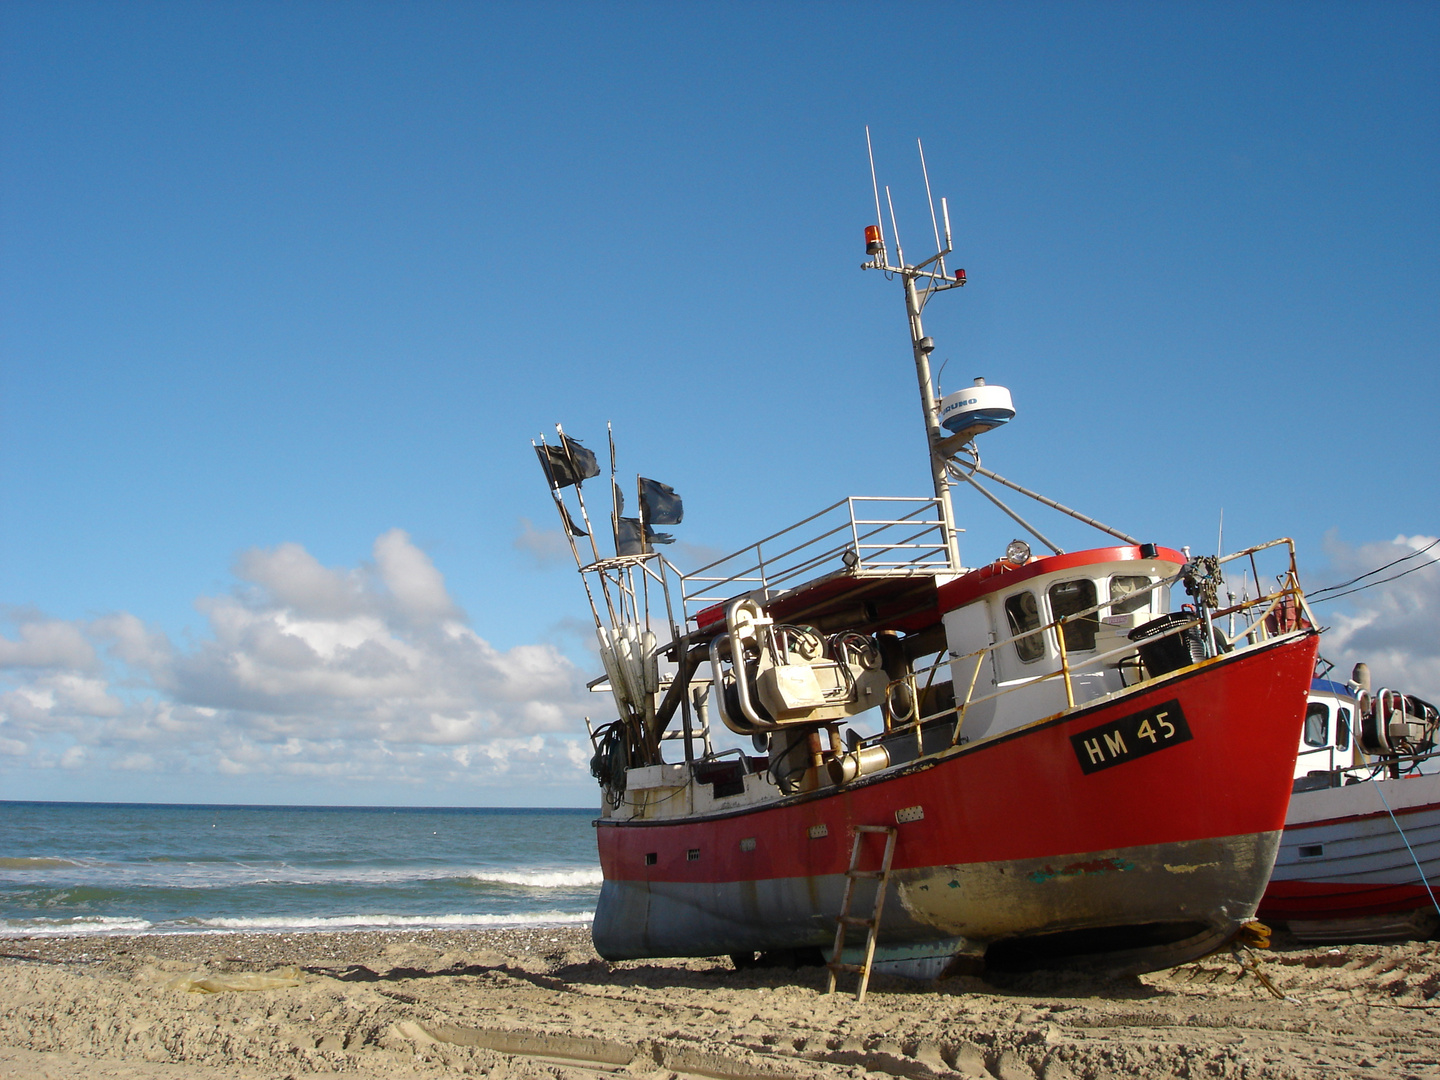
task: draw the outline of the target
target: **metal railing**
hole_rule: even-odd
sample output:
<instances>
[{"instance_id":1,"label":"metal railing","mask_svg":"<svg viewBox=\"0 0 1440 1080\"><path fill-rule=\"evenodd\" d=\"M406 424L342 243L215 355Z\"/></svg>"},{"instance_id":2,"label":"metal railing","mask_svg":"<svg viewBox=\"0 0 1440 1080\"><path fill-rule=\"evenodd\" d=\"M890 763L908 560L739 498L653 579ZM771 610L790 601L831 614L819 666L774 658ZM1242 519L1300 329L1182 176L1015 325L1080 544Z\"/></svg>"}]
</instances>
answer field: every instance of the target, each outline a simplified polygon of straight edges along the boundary
<instances>
[{"instance_id":1,"label":"metal railing","mask_svg":"<svg viewBox=\"0 0 1440 1080\"><path fill-rule=\"evenodd\" d=\"M1033 627L965 654L942 653L932 665L915 670L906 678L915 703L910 721L863 740L866 745L879 741L888 733L953 715L955 720L950 746L959 744L965 715L972 706L1048 680L1063 680L1067 710L1076 706L1072 676L1078 672L1101 669L1109 662L1138 656L1138 641L1073 662L1065 646L1065 625L1093 616L1116 602L1110 598L1086 609L1063 616L1039 627ZM1212 612L1212 619L1235 614L1247 618L1247 624L1232 636L1221 634L1230 650L1246 638L1251 646L1306 625L1317 626L1300 589L1292 540L1284 538L1228 555L1219 561L1224 563L1282 545L1288 548L1289 566L1279 587L1273 592ZM973 695L985 658L1023 638L1052 633L1060 656L1057 670L1013 681L994 691L977 697ZM958 678L955 682L956 705L920 716L918 685L924 675L927 692L940 669L952 665L952 671L962 671L961 662L972 659L974 665L962 700ZM1146 639L1146 644L1203 628L1204 621L1198 612L1193 618L1178 620L1162 632ZM1129 595L1155 591L1183 580L1183 571ZM1123 687L1128 689L1154 679L1149 677ZM1296 623L1295 615L1303 616L1305 623ZM887 702L892 688L886 687Z\"/></svg>"},{"instance_id":2,"label":"metal railing","mask_svg":"<svg viewBox=\"0 0 1440 1080\"><path fill-rule=\"evenodd\" d=\"M837 571L859 576L934 575L951 571L939 503L935 498L849 497L757 542L680 577L686 618L703 609L748 593L763 602L806 581Z\"/></svg>"}]
</instances>

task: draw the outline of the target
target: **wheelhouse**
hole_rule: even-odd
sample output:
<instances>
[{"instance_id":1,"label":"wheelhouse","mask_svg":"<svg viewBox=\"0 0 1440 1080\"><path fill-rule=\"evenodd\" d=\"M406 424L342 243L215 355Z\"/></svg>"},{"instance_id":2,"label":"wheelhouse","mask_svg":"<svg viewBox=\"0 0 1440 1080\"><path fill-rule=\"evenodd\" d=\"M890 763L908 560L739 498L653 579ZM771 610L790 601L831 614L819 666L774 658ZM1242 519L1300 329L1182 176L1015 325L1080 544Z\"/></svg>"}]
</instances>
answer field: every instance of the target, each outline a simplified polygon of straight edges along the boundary
<instances>
[{"instance_id":1,"label":"wheelhouse","mask_svg":"<svg viewBox=\"0 0 1440 1080\"><path fill-rule=\"evenodd\" d=\"M1186 561L1182 553L1150 544L1096 549L1017 561L1007 558L968 573L939 588L938 599L956 686L973 685L972 697L979 699L964 724L970 738L997 734L1033 720L1111 694L1137 682L1141 676L1139 657L1131 635L1169 611L1169 584ZM1051 678L1068 672L1068 680Z\"/></svg>"}]
</instances>

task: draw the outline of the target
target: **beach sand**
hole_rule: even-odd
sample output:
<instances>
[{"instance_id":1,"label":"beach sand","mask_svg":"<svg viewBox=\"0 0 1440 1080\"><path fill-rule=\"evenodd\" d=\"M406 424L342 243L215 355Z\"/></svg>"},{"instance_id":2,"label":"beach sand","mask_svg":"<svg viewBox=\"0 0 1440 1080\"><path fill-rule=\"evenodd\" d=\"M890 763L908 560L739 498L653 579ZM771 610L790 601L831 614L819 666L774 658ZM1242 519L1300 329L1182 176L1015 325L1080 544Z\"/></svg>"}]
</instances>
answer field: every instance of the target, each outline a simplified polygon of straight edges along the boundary
<instances>
[{"instance_id":1,"label":"beach sand","mask_svg":"<svg viewBox=\"0 0 1440 1080\"><path fill-rule=\"evenodd\" d=\"M1071 975L1030 975L992 983L966 976L926 985L877 976L863 1005L849 991L826 997L824 968L734 970L726 958L608 963L595 956L586 928L511 931L166 935L162 936L0 939L0 1077L154 1080L326 1076L371 1078L485 1075L506 1080L584 1080L632 1076L655 1080L798 1080L879 1075L909 1078L991 1077L1006 1080L1124 1077L1440 1077L1440 942L1302 949L1283 945L1258 953L1260 969L1287 998L1277 999L1227 953L1139 979L1102 981Z\"/></svg>"}]
</instances>

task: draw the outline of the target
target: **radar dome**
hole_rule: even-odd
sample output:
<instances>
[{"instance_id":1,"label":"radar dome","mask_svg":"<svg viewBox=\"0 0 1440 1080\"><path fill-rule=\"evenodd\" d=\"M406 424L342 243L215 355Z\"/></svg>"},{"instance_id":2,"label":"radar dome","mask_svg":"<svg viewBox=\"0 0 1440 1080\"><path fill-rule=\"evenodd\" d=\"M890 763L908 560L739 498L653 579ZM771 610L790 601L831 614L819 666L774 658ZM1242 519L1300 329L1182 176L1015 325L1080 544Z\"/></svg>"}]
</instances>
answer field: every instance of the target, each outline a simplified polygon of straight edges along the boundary
<instances>
[{"instance_id":1,"label":"radar dome","mask_svg":"<svg viewBox=\"0 0 1440 1080\"><path fill-rule=\"evenodd\" d=\"M987 385L983 378L977 378L973 386L945 396L940 401L939 420L942 427L953 435L970 438L1008 422L1015 414L1010 392L1006 387Z\"/></svg>"}]
</instances>

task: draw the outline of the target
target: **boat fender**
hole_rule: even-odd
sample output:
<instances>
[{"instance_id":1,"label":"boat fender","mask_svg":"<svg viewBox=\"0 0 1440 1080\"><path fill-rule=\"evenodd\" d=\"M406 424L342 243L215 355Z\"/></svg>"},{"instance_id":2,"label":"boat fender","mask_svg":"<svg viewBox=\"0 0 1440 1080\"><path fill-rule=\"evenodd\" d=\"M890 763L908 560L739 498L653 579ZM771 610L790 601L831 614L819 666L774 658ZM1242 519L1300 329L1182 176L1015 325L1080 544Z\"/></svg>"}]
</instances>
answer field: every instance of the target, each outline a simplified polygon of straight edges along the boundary
<instances>
[{"instance_id":1,"label":"boat fender","mask_svg":"<svg viewBox=\"0 0 1440 1080\"><path fill-rule=\"evenodd\" d=\"M623 718L631 709L627 693L627 685L620 673L620 666L614 653L614 647L604 627L596 627L601 660L619 713Z\"/></svg>"},{"instance_id":2,"label":"boat fender","mask_svg":"<svg viewBox=\"0 0 1440 1080\"><path fill-rule=\"evenodd\" d=\"M642 687L636 678L636 666L632 659L631 642L626 631L631 628L617 628L612 629L612 639L616 668L620 677L620 681L624 688L625 696L632 708L638 709L642 692Z\"/></svg>"}]
</instances>

